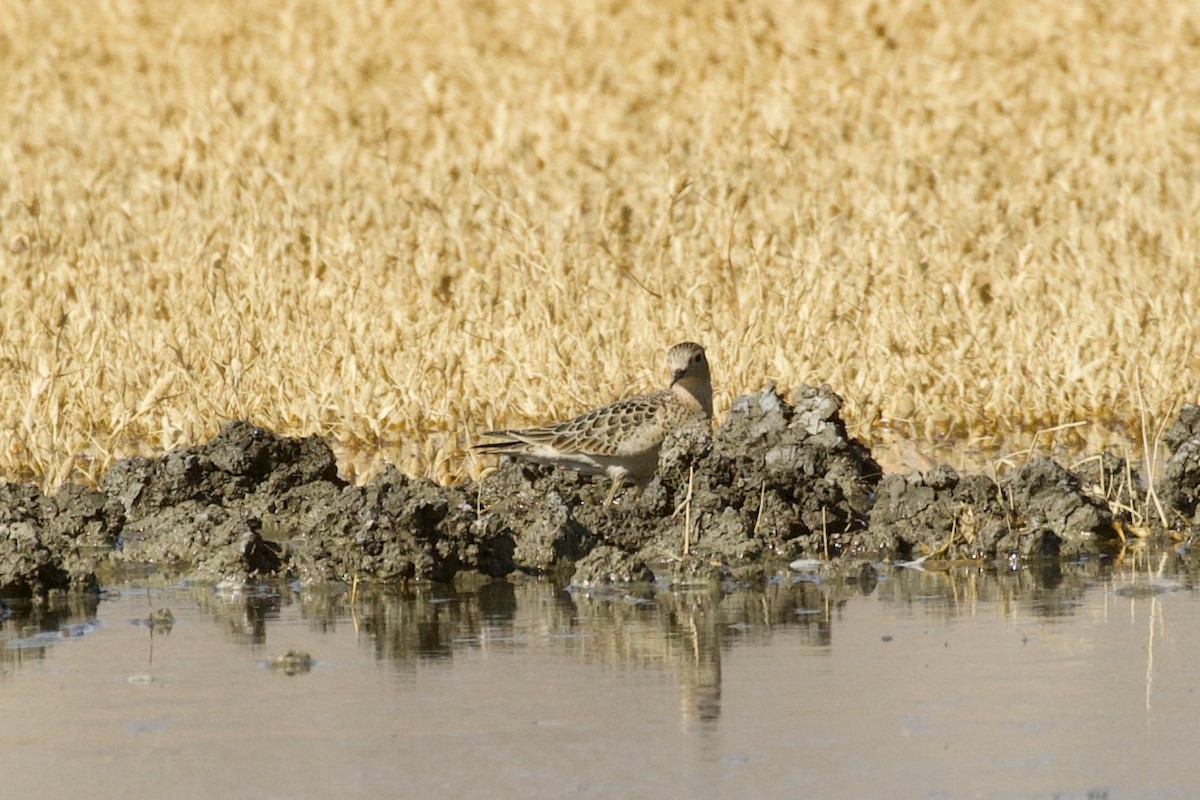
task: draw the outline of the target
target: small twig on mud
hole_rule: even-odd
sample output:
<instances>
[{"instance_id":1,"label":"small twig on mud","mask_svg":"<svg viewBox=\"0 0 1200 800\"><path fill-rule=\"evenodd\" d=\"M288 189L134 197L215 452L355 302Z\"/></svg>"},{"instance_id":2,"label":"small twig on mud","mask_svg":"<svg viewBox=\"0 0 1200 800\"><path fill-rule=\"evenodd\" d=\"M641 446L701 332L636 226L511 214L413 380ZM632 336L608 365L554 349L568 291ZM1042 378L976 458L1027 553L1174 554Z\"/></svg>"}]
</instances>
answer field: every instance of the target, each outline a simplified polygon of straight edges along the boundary
<instances>
[{"instance_id":1,"label":"small twig on mud","mask_svg":"<svg viewBox=\"0 0 1200 800\"><path fill-rule=\"evenodd\" d=\"M1100 453L1075 461L1071 466L1071 470L1078 473L1079 470L1083 465L1096 462L1099 479L1099 497L1109 500L1108 488L1105 484L1106 478L1104 467L1103 457Z\"/></svg>"},{"instance_id":2,"label":"small twig on mud","mask_svg":"<svg viewBox=\"0 0 1200 800\"><path fill-rule=\"evenodd\" d=\"M685 526L683 550L683 556L690 555L691 512L692 508L692 499L694 475L694 467L689 467L689 474L688 493L685 502L686 509L685 514Z\"/></svg>"},{"instance_id":3,"label":"small twig on mud","mask_svg":"<svg viewBox=\"0 0 1200 800\"><path fill-rule=\"evenodd\" d=\"M959 518L956 513L952 520L952 529L948 538L938 549L929 554L928 558L935 559L944 553L948 553L951 546L956 538Z\"/></svg>"},{"instance_id":4,"label":"small twig on mud","mask_svg":"<svg viewBox=\"0 0 1200 800\"><path fill-rule=\"evenodd\" d=\"M829 562L828 534L827 531L827 525L826 508L822 505L822 536L824 557L825 561Z\"/></svg>"},{"instance_id":5,"label":"small twig on mud","mask_svg":"<svg viewBox=\"0 0 1200 800\"><path fill-rule=\"evenodd\" d=\"M761 482L760 495L760 500L755 523L753 530L753 536L757 539L759 532L765 501L765 480Z\"/></svg>"},{"instance_id":6,"label":"small twig on mud","mask_svg":"<svg viewBox=\"0 0 1200 800\"><path fill-rule=\"evenodd\" d=\"M1114 482L1105 493L1104 498L1112 510L1126 514L1129 518L1129 535L1139 539L1145 538L1150 532L1146 525L1144 509L1136 507L1132 502L1136 497L1136 490L1133 480L1130 454L1127 447L1124 451L1125 472L1118 483ZM1126 526L1118 519L1113 519L1113 526L1123 546L1128 544L1129 538L1126 534ZM1126 490L1131 502L1127 504L1121 501L1122 489ZM1094 457L1100 464L1101 475L1103 476L1103 459L1098 455Z\"/></svg>"},{"instance_id":7,"label":"small twig on mud","mask_svg":"<svg viewBox=\"0 0 1200 800\"><path fill-rule=\"evenodd\" d=\"M1131 533L1138 538L1143 538L1148 534L1143 523L1143 515L1138 509L1121 501L1122 488L1127 487L1129 496L1134 497L1131 469L1127 450L1125 451L1125 475L1106 477L1103 454L1098 454L1081 459L1072 464L1072 470L1077 471L1085 464L1095 463L1099 478L1099 487L1090 484L1084 487L1085 492L1107 504L1111 510L1129 515ZM1124 525L1119 519L1114 519L1113 525L1123 545L1126 541Z\"/></svg>"},{"instance_id":8,"label":"small twig on mud","mask_svg":"<svg viewBox=\"0 0 1200 800\"><path fill-rule=\"evenodd\" d=\"M1125 485L1128 491L1128 495L1131 500L1135 497L1135 487L1132 475L1131 456L1127 446L1125 449Z\"/></svg>"},{"instance_id":9,"label":"small twig on mud","mask_svg":"<svg viewBox=\"0 0 1200 800\"><path fill-rule=\"evenodd\" d=\"M1030 448L1026 451L1025 458L1025 464L1027 464L1037 450L1037 440L1043 434L1050 434L1069 429L1088 425L1088 421L1077 421L1075 422L1065 423L1036 431L1031 442Z\"/></svg>"}]
</instances>

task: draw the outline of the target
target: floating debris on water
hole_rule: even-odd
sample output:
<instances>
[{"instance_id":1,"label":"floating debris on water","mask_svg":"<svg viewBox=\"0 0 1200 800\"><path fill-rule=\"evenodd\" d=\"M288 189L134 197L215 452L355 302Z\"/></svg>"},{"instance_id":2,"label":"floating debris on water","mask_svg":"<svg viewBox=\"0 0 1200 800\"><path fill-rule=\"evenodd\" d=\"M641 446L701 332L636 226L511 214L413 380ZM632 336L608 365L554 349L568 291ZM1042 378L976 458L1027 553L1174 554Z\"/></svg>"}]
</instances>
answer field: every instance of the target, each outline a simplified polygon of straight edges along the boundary
<instances>
[{"instance_id":1,"label":"floating debris on water","mask_svg":"<svg viewBox=\"0 0 1200 800\"><path fill-rule=\"evenodd\" d=\"M309 653L299 650L290 649L281 655L269 659L265 664L270 669L292 676L309 672L316 662Z\"/></svg>"}]
</instances>

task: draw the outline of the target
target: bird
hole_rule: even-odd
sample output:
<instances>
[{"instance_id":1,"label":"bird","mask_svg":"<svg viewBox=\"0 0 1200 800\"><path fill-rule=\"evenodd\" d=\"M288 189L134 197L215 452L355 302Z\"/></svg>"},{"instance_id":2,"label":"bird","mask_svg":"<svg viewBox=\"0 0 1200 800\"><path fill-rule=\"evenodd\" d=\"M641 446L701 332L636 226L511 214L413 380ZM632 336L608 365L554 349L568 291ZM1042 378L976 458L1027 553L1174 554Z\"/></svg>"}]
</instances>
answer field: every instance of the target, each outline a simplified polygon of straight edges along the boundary
<instances>
[{"instance_id":1,"label":"bird","mask_svg":"<svg viewBox=\"0 0 1200 800\"><path fill-rule=\"evenodd\" d=\"M621 486L628 480L644 485L657 470L659 450L667 432L692 419L711 420L713 408L710 366L704 348L693 342L682 342L668 349L666 362L671 381L667 388L617 401L568 420L532 428L488 431L482 436L498 440L475 445L476 452L513 457L537 463L569 468L588 474L606 474L613 481L604 505L611 504Z\"/></svg>"}]
</instances>

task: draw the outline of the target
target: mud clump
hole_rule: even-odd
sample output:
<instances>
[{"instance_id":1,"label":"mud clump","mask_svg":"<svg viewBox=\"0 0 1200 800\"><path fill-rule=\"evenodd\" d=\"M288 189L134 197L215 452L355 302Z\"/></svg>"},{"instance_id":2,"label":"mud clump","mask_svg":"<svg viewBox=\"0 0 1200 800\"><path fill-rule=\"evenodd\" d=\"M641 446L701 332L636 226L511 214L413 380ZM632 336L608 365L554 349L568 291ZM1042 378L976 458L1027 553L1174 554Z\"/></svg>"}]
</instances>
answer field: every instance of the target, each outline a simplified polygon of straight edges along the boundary
<instances>
[{"instance_id":1,"label":"mud clump","mask_svg":"<svg viewBox=\"0 0 1200 800\"><path fill-rule=\"evenodd\" d=\"M960 476L950 467L940 466L924 474L889 475L884 479L871 514L870 534L873 548L904 560L922 556L937 556L949 559L1040 558L1070 557L1105 552L1117 538L1109 508L1083 489L1079 477L1049 459L1038 459L1028 463L998 485L985 475Z\"/></svg>"},{"instance_id":2,"label":"mud clump","mask_svg":"<svg viewBox=\"0 0 1200 800\"><path fill-rule=\"evenodd\" d=\"M296 520L292 560L299 578L307 581L346 580L356 576L380 580L406 580L414 577L447 582L461 570L475 570L496 578L512 571L514 544L509 530L499 526L488 527L480 522L474 506L471 483L444 488L429 480L409 478L390 466L372 481L362 487L346 487L335 501Z\"/></svg>"},{"instance_id":3,"label":"mud clump","mask_svg":"<svg viewBox=\"0 0 1200 800\"><path fill-rule=\"evenodd\" d=\"M582 516L595 526L595 518L589 518L589 510L600 507L605 497L604 482L571 472L525 462L504 460L498 469L478 486L477 499L481 510L476 529L488 536L512 541L512 567L532 572L541 572L571 566L596 546L598 538L591 528L580 520ZM621 513L611 506L607 512L612 516Z\"/></svg>"},{"instance_id":4,"label":"mud clump","mask_svg":"<svg viewBox=\"0 0 1200 800\"><path fill-rule=\"evenodd\" d=\"M135 458L119 462L102 478L101 489L124 509L125 523L117 544L120 559L141 563L151 563L204 580L239 580L269 576L296 577L306 581L347 580L358 576L384 580L418 577L448 581L459 569L478 568L496 576L511 570L511 542L473 530L476 519L464 487L441 488L430 481L408 478L390 467L368 484L353 487L338 476L332 451L320 438L289 439L245 422L231 422L208 444L173 451L157 459Z\"/></svg>"},{"instance_id":5,"label":"mud clump","mask_svg":"<svg viewBox=\"0 0 1200 800\"><path fill-rule=\"evenodd\" d=\"M1050 459L1039 459L1024 465L1006 484L1007 493L1012 499L1014 514L1014 531L998 543L998 549L1024 557L1041 556L1073 558L1084 554L1101 552L1118 539L1112 524L1112 515L1107 505L1083 491L1080 478Z\"/></svg>"},{"instance_id":6,"label":"mud clump","mask_svg":"<svg viewBox=\"0 0 1200 800\"><path fill-rule=\"evenodd\" d=\"M618 583L647 583L654 580L654 574L645 563L622 549L609 545L603 545L596 548L578 562L572 584L581 587L595 587Z\"/></svg>"},{"instance_id":7,"label":"mud clump","mask_svg":"<svg viewBox=\"0 0 1200 800\"><path fill-rule=\"evenodd\" d=\"M274 539L288 535L299 518L316 505L337 495L348 485L338 476L335 459L327 444L317 437L294 439L278 437L266 429L240 421L226 424L218 435L204 445L174 450L157 459L138 457L118 461L101 479L100 490L120 506L125 518L116 546L118 558L131 562L152 564L204 580L241 579L279 574L284 564L282 547Z\"/></svg>"},{"instance_id":8,"label":"mud clump","mask_svg":"<svg viewBox=\"0 0 1200 800\"><path fill-rule=\"evenodd\" d=\"M926 473L890 474L883 479L870 515L870 528L865 538L867 548L906 561L924 555L940 554L950 559L995 558L1000 541L1011 531L1011 514L1002 499L999 487L987 477L980 475L962 477L950 467L940 466Z\"/></svg>"},{"instance_id":9,"label":"mud clump","mask_svg":"<svg viewBox=\"0 0 1200 800\"><path fill-rule=\"evenodd\" d=\"M308 582L488 579L516 573L572 573L580 587L661 579L690 583L745 579L750 566L777 559L1061 559L1105 553L1119 537L1113 520L1126 520L1143 487L1125 461L1106 454L1075 473L1048 459L1035 459L996 482L984 475L962 475L943 465L928 472L884 475L866 447L848 435L840 415L841 399L827 387L799 386L790 405L773 387L737 399L718 429L701 420L672 431L661 447L658 473L643 486L625 488L607 505L608 479L506 459L483 480L446 487L387 468L364 485L353 486L338 475L332 451L319 437L287 438L246 422L231 422L206 444L118 462L103 476L98 490L68 484L50 498L35 487L0 483L0 593L29 595L55 590L96 588L95 567L103 559L149 565L199 580L297 579ZM1188 405L1164 438L1174 453L1157 488L1176 525L1195 525L1200 511L1200 409Z\"/></svg>"},{"instance_id":10,"label":"mud clump","mask_svg":"<svg viewBox=\"0 0 1200 800\"><path fill-rule=\"evenodd\" d=\"M58 590L96 590L97 584L94 570L104 551L110 548L122 523L122 514L119 506L109 503L104 495L89 488L73 484L64 485L52 499L33 486L0 483L0 596L28 597Z\"/></svg>"},{"instance_id":11,"label":"mud clump","mask_svg":"<svg viewBox=\"0 0 1200 800\"><path fill-rule=\"evenodd\" d=\"M690 506L693 529L689 532L696 552L741 559L769 552L787 558L828 554L831 558L858 548L854 533L864 531L874 491L883 473L865 446L848 435L839 413L842 400L827 387L799 386L795 406L789 405L772 386L754 395L738 398L711 441L686 429L666 441L660 465L660 480L673 507L683 502ZM678 547L678 529L664 543Z\"/></svg>"},{"instance_id":12,"label":"mud clump","mask_svg":"<svg viewBox=\"0 0 1200 800\"><path fill-rule=\"evenodd\" d=\"M1163 441L1172 453L1165 466L1161 477L1155 485L1159 505L1153 514L1147 513L1146 517L1156 525L1162 523L1157 513L1160 506L1166 523L1167 533L1174 539L1181 539L1181 548L1190 562L1200 560L1200 501L1200 407L1189 403L1182 408L1178 417L1163 435Z\"/></svg>"},{"instance_id":13,"label":"mud clump","mask_svg":"<svg viewBox=\"0 0 1200 800\"><path fill-rule=\"evenodd\" d=\"M1165 466L1162 476L1155 486L1157 494L1169 518L1168 522L1177 526L1195 527L1200 524L1200 423L1200 407L1186 403L1175 422L1163 434L1163 441L1172 453Z\"/></svg>"}]
</instances>

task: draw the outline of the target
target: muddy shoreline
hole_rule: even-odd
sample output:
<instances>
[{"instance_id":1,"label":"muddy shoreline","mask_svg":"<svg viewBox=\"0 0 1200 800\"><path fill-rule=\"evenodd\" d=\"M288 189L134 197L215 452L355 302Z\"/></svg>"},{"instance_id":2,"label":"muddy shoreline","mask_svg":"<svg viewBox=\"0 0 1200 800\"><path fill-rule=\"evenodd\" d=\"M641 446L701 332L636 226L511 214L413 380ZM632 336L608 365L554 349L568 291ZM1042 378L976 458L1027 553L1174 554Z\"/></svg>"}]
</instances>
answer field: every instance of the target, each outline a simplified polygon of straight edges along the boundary
<instances>
[{"instance_id":1,"label":"muddy shoreline","mask_svg":"<svg viewBox=\"0 0 1200 800\"><path fill-rule=\"evenodd\" d=\"M606 507L607 480L508 460L484 479L445 487L403 475L390 466L365 485L351 485L339 476L331 447L318 437L286 438L246 422L230 422L208 443L114 463L95 488L69 483L50 496L31 484L0 483L0 596L34 596L53 591L97 589L96 570L106 565L141 566L203 582L277 578L311 583L345 581L463 580L546 573L568 575L580 587L627 581L695 582L746 576L767 562L815 559L853 563L917 559L1007 561L1108 557L1132 537L1175 545L1186 558L1200 507L1200 408L1187 404L1163 438L1172 455L1155 487L1159 503L1145 507L1145 478L1115 455L1103 454L1076 473L1049 458L1034 458L998 481L939 466L925 473L883 474L867 447L849 436L840 415L841 399L828 388L801 385L788 402L772 387L736 400L719 428L698 424L674 432L663 445L657 476L642 491L630 490Z\"/></svg>"}]
</instances>

